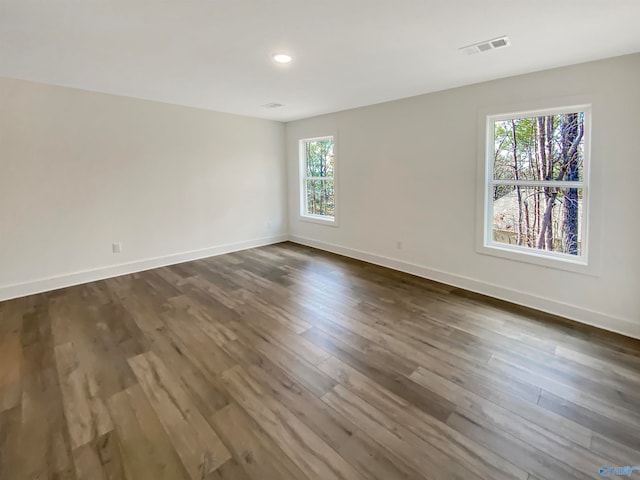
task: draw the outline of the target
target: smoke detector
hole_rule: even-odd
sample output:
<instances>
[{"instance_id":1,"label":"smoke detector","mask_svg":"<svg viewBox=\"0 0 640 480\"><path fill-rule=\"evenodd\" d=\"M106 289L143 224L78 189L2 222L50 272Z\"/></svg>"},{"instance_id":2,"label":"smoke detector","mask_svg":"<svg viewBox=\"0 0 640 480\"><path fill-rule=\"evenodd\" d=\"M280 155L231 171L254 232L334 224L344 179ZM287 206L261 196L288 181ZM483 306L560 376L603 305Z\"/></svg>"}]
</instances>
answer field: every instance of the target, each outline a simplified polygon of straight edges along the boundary
<instances>
[{"instance_id":1,"label":"smoke detector","mask_svg":"<svg viewBox=\"0 0 640 480\"><path fill-rule=\"evenodd\" d=\"M492 39L484 41L474 44L458 48L465 54L470 55L486 52L492 50L496 49L503 48L510 46L510 42L507 36L503 36Z\"/></svg>"},{"instance_id":2,"label":"smoke detector","mask_svg":"<svg viewBox=\"0 0 640 480\"><path fill-rule=\"evenodd\" d=\"M269 109L273 109L283 107L283 104L272 102L273 103L268 103L261 106L264 108Z\"/></svg>"}]
</instances>

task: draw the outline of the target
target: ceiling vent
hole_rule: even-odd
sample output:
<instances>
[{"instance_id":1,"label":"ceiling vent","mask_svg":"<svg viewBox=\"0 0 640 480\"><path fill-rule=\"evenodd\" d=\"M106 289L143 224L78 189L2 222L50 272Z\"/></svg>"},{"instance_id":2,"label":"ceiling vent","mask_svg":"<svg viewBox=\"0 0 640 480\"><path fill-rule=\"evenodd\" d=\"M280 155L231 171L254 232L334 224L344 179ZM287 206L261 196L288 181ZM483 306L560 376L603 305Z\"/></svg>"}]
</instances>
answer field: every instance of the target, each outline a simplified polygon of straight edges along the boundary
<instances>
[{"instance_id":1,"label":"ceiling vent","mask_svg":"<svg viewBox=\"0 0 640 480\"><path fill-rule=\"evenodd\" d=\"M485 52L492 50L506 47L510 46L510 42L507 36L503 36L459 48L464 54L469 55Z\"/></svg>"},{"instance_id":2,"label":"ceiling vent","mask_svg":"<svg viewBox=\"0 0 640 480\"><path fill-rule=\"evenodd\" d=\"M268 103L261 106L264 108L269 109L273 109L283 107L283 104L275 103Z\"/></svg>"}]
</instances>

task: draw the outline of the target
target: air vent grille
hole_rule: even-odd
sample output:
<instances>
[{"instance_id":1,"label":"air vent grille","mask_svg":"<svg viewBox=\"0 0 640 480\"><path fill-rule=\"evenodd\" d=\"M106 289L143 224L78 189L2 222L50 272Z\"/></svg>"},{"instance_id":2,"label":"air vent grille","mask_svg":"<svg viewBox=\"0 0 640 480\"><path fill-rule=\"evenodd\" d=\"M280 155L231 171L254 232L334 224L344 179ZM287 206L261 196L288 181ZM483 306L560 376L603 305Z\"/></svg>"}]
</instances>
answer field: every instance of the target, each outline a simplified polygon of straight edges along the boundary
<instances>
[{"instance_id":1,"label":"air vent grille","mask_svg":"<svg viewBox=\"0 0 640 480\"><path fill-rule=\"evenodd\" d=\"M494 48L499 48L504 47L508 45L507 40L504 38L500 38L502 39L495 40L491 42L491 44L493 47Z\"/></svg>"},{"instance_id":2,"label":"air vent grille","mask_svg":"<svg viewBox=\"0 0 640 480\"><path fill-rule=\"evenodd\" d=\"M283 107L283 104L272 102L273 103L268 103L261 106L264 108L269 109L273 109Z\"/></svg>"},{"instance_id":3,"label":"air vent grille","mask_svg":"<svg viewBox=\"0 0 640 480\"><path fill-rule=\"evenodd\" d=\"M493 39L462 47L459 50L468 55L472 55L478 53L486 52L492 50L506 47L510 46L510 42L507 36L501 36Z\"/></svg>"}]
</instances>

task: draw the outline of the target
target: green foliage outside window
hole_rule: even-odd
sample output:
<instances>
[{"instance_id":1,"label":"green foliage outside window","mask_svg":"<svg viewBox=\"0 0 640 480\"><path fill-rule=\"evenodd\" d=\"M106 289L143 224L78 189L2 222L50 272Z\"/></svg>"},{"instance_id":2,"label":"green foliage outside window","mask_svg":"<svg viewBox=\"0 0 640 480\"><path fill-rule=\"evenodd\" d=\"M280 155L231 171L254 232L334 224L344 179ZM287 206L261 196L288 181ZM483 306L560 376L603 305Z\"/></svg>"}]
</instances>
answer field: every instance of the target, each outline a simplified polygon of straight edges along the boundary
<instances>
[{"instance_id":1,"label":"green foliage outside window","mask_svg":"<svg viewBox=\"0 0 640 480\"><path fill-rule=\"evenodd\" d=\"M573 255L581 255L581 240L584 168L584 112L575 112L535 117L515 118L493 122L494 155L492 172L493 222L493 241ZM576 188L571 186L571 182L576 182Z\"/></svg>"},{"instance_id":2,"label":"green foliage outside window","mask_svg":"<svg viewBox=\"0 0 640 480\"><path fill-rule=\"evenodd\" d=\"M335 209L334 171L335 167L334 144L333 138L327 138L323 139L304 141L304 157L305 163L304 167L305 173L304 181L305 197L305 214L327 217L335 217Z\"/></svg>"}]
</instances>

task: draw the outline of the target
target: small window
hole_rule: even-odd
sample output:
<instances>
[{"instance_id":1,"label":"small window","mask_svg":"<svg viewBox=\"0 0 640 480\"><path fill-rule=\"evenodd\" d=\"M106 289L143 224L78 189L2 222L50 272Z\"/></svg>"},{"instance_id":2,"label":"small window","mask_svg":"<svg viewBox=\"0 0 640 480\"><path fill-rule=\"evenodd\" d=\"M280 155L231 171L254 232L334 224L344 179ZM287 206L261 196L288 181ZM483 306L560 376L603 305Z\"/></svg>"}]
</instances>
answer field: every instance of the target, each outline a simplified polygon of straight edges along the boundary
<instances>
[{"instance_id":1,"label":"small window","mask_svg":"<svg viewBox=\"0 0 640 480\"><path fill-rule=\"evenodd\" d=\"M484 247L500 251L507 251L586 265L588 205L589 129L590 109L586 106L501 115L487 116L487 143L485 162Z\"/></svg>"},{"instance_id":2,"label":"small window","mask_svg":"<svg viewBox=\"0 0 640 480\"><path fill-rule=\"evenodd\" d=\"M315 220L324 223L335 223L336 217L335 152L334 136L323 137L300 140L301 195L301 216L306 219Z\"/></svg>"}]
</instances>

